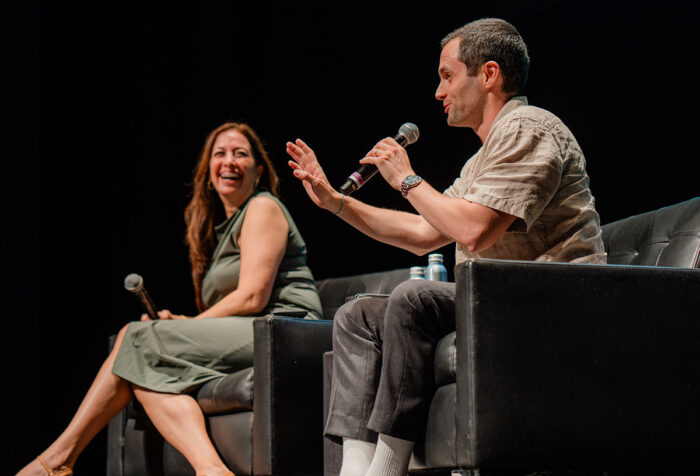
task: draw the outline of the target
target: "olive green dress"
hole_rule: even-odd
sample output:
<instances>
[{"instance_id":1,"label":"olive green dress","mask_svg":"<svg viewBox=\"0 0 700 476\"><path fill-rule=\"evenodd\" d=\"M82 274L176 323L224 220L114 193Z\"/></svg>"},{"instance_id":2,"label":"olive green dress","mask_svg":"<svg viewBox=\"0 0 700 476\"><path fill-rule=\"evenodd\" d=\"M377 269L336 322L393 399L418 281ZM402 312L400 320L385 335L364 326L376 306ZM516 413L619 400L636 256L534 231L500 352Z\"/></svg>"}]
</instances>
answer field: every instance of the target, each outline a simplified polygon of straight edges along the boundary
<instances>
[{"instance_id":1,"label":"olive green dress","mask_svg":"<svg viewBox=\"0 0 700 476\"><path fill-rule=\"evenodd\" d=\"M253 316L233 317L135 322L129 324L112 369L114 374L144 388L166 393L185 393L210 380L253 365ZM256 192L237 212L216 227L218 244L213 254L210 267L202 282L202 298L207 307L212 305L237 288L240 271L240 251L238 239L248 205L254 196L266 196L276 201L284 213L289 225L287 246L276 277L269 303L261 315L279 314L316 319L322 314L321 305L312 274L306 263L306 246L286 207L277 198L266 192Z\"/></svg>"}]
</instances>

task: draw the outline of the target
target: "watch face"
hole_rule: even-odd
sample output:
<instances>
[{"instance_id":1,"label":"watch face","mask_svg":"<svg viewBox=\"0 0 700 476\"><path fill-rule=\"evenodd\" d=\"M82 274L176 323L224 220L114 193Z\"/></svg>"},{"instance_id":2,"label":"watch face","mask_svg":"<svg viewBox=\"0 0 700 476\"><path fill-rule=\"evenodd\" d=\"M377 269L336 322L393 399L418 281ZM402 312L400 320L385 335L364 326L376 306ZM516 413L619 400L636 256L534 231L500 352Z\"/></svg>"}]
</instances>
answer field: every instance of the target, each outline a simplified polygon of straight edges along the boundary
<instances>
[{"instance_id":1,"label":"watch face","mask_svg":"<svg viewBox=\"0 0 700 476\"><path fill-rule=\"evenodd\" d=\"M422 181L422 177L415 175L411 175L406 177L403 181L401 185L401 193L404 198L406 198L408 190L409 190L418 184Z\"/></svg>"}]
</instances>

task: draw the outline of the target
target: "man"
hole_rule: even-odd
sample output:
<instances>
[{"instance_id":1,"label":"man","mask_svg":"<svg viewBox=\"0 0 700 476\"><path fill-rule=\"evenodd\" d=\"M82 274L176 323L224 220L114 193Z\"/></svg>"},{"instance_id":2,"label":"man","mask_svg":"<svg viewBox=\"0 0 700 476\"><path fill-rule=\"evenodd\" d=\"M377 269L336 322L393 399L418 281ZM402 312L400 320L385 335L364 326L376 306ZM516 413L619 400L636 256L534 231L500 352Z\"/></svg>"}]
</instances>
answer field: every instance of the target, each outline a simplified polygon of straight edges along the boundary
<instances>
[{"instance_id":1,"label":"man","mask_svg":"<svg viewBox=\"0 0 700 476\"><path fill-rule=\"evenodd\" d=\"M573 135L557 117L547 111L527 105L521 94L527 78L529 59L525 44L514 26L500 19L480 19L454 31L443 39L438 73L441 79L435 97L443 103L449 126L472 128L484 144L466 164L457 180L441 194L414 173L405 150L390 137L381 141L360 162L376 165L384 179L407 199L418 214L376 208L339 193L330 186L312 150L301 139L287 145L291 165L313 202L375 239L421 255L455 241L457 264L471 257L605 263L599 220L588 184L584 157ZM433 389L432 359L435 342L455 328L454 316L455 284L409 280L396 288L389 298L361 298L340 307L334 321L334 364L331 403L325 434L343 439L343 460L341 475L405 475L414 443L423 430Z\"/></svg>"}]
</instances>

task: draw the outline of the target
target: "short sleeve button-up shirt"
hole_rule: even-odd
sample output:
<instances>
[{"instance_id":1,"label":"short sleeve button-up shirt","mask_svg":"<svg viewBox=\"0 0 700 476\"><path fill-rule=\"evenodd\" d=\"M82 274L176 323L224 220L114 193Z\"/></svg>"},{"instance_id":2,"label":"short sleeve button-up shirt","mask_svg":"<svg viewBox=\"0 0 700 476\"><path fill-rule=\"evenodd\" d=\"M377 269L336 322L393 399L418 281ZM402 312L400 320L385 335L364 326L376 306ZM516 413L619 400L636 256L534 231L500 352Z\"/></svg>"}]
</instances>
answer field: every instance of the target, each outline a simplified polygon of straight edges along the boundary
<instances>
[{"instance_id":1,"label":"short sleeve button-up shirt","mask_svg":"<svg viewBox=\"0 0 700 476\"><path fill-rule=\"evenodd\" d=\"M516 220L502 237L490 247L477 253L472 253L458 243L456 247L456 263L471 257L548 261L605 263L606 259L603 246L599 217L595 209L582 151L570 130L553 114L540 108L529 106L525 97L516 97L507 102L496 117L482 146L466 163L460 175L444 193L448 197L465 199L515 216Z\"/></svg>"}]
</instances>

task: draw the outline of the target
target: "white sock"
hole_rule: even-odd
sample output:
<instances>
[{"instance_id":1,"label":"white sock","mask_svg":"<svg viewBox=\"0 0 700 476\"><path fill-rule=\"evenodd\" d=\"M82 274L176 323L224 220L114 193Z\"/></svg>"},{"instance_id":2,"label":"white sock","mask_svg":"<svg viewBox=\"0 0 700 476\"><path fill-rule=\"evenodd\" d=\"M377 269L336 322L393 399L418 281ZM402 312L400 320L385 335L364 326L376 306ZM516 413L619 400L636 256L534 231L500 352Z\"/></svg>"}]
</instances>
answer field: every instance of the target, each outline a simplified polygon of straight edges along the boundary
<instances>
[{"instance_id":1,"label":"white sock","mask_svg":"<svg viewBox=\"0 0 700 476\"><path fill-rule=\"evenodd\" d=\"M375 453L376 444L360 440L347 438L343 438L343 454L342 465L340 471L339 476L365 476Z\"/></svg>"},{"instance_id":2,"label":"white sock","mask_svg":"<svg viewBox=\"0 0 700 476\"><path fill-rule=\"evenodd\" d=\"M408 470L414 442L380 434L372 462L365 476L405 476Z\"/></svg>"}]
</instances>

